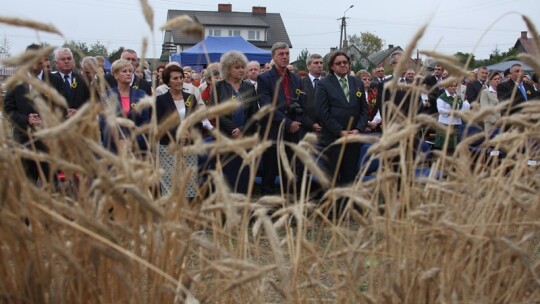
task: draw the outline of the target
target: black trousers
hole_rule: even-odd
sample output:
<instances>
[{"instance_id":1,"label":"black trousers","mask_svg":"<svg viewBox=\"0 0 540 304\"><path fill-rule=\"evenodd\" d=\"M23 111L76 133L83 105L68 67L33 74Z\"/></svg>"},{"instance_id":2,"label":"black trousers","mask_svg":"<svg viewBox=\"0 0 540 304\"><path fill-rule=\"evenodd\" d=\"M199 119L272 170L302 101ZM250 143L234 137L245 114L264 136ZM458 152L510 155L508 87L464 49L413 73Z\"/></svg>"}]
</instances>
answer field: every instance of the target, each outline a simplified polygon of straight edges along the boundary
<instances>
[{"instance_id":1,"label":"black trousers","mask_svg":"<svg viewBox=\"0 0 540 304\"><path fill-rule=\"evenodd\" d=\"M328 174L332 182L335 175L337 174L335 186L343 186L353 183L358 172L358 165L360 154L361 143L351 143L345 145L341 161L339 161L341 150L344 145L335 145L326 150L326 156L327 159L325 167Z\"/></svg>"},{"instance_id":2,"label":"black trousers","mask_svg":"<svg viewBox=\"0 0 540 304\"><path fill-rule=\"evenodd\" d=\"M277 144L274 144L263 153L261 167L262 171L261 178L261 194L266 195L276 194L276 190L275 179L279 174L278 149ZM284 136L284 141L296 144L298 143L298 137L299 133L298 132L294 134L286 133ZM294 173L302 174L296 170L296 165L300 162L298 161L291 163L293 154L290 148L286 147L287 158L293 167L292 169ZM286 176L282 173L281 178L281 182L289 186L296 185L297 180L284 180ZM292 191L285 186L285 191L290 193Z\"/></svg>"}]
</instances>

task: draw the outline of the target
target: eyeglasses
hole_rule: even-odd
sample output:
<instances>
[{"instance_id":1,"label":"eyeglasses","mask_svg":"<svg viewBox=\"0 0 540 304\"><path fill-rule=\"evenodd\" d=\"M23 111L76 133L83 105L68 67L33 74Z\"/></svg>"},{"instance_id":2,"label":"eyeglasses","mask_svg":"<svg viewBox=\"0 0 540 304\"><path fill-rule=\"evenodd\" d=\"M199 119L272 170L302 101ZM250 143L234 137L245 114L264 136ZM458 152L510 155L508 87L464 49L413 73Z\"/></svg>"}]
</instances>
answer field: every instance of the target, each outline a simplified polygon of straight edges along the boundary
<instances>
[{"instance_id":1,"label":"eyeglasses","mask_svg":"<svg viewBox=\"0 0 540 304\"><path fill-rule=\"evenodd\" d=\"M337 66L342 65L347 65L350 63L347 61L340 61L338 62L334 62L334 65L339 65Z\"/></svg>"}]
</instances>

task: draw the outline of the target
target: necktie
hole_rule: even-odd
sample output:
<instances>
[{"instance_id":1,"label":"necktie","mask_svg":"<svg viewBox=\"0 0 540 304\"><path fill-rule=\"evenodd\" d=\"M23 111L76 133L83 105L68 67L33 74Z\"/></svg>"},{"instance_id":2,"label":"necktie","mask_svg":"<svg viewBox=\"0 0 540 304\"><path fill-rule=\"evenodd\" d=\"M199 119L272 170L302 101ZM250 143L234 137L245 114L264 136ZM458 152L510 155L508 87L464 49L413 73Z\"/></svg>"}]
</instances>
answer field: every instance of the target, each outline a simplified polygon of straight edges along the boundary
<instances>
[{"instance_id":1,"label":"necktie","mask_svg":"<svg viewBox=\"0 0 540 304\"><path fill-rule=\"evenodd\" d=\"M349 102L349 91L347 81L348 80L344 77L340 79L340 81L341 87L346 98L347 102Z\"/></svg>"},{"instance_id":2,"label":"necktie","mask_svg":"<svg viewBox=\"0 0 540 304\"><path fill-rule=\"evenodd\" d=\"M313 83L314 91L316 89L319 79L317 78L316 77L313 81Z\"/></svg>"},{"instance_id":3,"label":"necktie","mask_svg":"<svg viewBox=\"0 0 540 304\"><path fill-rule=\"evenodd\" d=\"M518 87L520 90L525 100L527 100L527 96L526 92L522 83L521 82L518 86Z\"/></svg>"},{"instance_id":4,"label":"necktie","mask_svg":"<svg viewBox=\"0 0 540 304\"><path fill-rule=\"evenodd\" d=\"M65 96L69 99L70 99L71 95L71 85L70 81L69 76L68 74L65 74L64 77Z\"/></svg>"}]
</instances>

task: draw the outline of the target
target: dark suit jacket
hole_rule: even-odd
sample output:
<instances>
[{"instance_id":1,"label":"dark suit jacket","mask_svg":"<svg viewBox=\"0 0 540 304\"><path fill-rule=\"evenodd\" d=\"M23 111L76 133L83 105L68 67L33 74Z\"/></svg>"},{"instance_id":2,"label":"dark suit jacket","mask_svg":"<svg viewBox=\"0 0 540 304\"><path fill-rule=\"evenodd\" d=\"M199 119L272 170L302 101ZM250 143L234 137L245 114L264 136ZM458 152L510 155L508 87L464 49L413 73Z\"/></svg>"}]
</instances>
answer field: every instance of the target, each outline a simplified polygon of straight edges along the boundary
<instances>
[{"instance_id":1,"label":"dark suit jacket","mask_svg":"<svg viewBox=\"0 0 540 304\"><path fill-rule=\"evenodd\" d=\"M303 134L307 133L312 131L313 124L318 123L317 112L317 108L315 100L315 90L313 86L312 82L309 76L307 76L302 79L302 90L305 94L302 99L302 106L304 111L303 115L300 120L302 127ZM320 77L319 83L322 79Z\"/></svg>"},{"instance_id":2,"label":"dark suit jacket","mask_svg":"<svg viewBox=\"0 0 540 304\"><path fill-rule=\"evenodd\" d=\"M277 109L273 114L271 126L268 138L271 139L277 139L280 124L285 120L285 129L287 133L293 121L299 121L299 117L294 117L288 114L287 99L281 86L279 87L276 105ZM260 74L257 79L258 87L257 91L259 98L259 103L261 107L272 104L275 91L276 91L276 83L281 78L275 66L270 71ZM297 92L301 92L301 81L300 77L287 71L289 78L289 83L288 83L291 95L289 101L290 103L297 102L301 105L302 94L297 94ZM267 122L263 120L260 125L264 128Z\"/></svg>"},{"instance_id":3,"label":"dark suit jacket","mask_svg":"<svg viewBox=\"0 0 540 304\"><path fill-rule=\"evenodd\" d=\"M32 127L28 124L29 114L33 113L37 113L37 111L34 107L33 100L28 98L29 90L29 85L24 83L16 86L7 92L4 102L4 112L9 120L11 121L14 127L14 138L20 143L26 143L29 139L28 132L32 131ZM53 75L50 73L44 76L43 81L46 81L61 94L64 94L64 89L63 82ZM66 109L59 109L63 114L67 114ZM46 102L48 100L46 96L41 95ZM51 107L56 107L52 104L51 102Z\"/></svg>"},{"instance_id":4,"label":"dark suit jacket","mask_svg":"<svg viewBox=\"0 0 540 304\"><path fill-rule=\"evenodd\" d=\"M231 137L232 131L238 127L244 134L254 134L256 130L256 124L251 119L258 109L258 105L257 101L258 97L253 84L248 81L243 81L239 89L240 96L241 96L244 118L244 125L238 125L233 119L233 113L229 113L218 117L219 124L219 128L226 136ZM210 105L213 105L230 100L234 92L232 86L224 80L216 82L216 91L211 95Z\"/></svg>"},{"instance_id":5,"label":"dark suit jacket","mask_svg":"<svg viewBox=\"0 0 540 304\"><path fill-rule=\"evenodd\" d=\"M68 103L69 108L76 109L80 108L82 105L90 99L90 93L88 85L86 81L79 72L73 71L72 76L71 85L68 90L64 89L64 96ZM54 77L58 78L60 82L64 83L64 79L62 79L61 73L54 73Z\"/></svg>"},{"instance_id":6,"label":"dark suit jacket","mask_svg":"<svg viewBox=\"0 0 540 304\"><path fill-rule=\"evenodd\" d=\"M408 116L410 106L413 104L418 108L421 101L419 96L417 100L413 100L413 96L412 92L404 89L400 89L396 90L394 99L392 99L393 94L390 89L383 89L386 82L393 81L393 75L378 84L376 101L379 106L379 110L384 120L385 113L384 113L386 106L385 106L388 102L392 102L399 107L400 111L404 116ZM436 98L435 100L434 106L436 112Z\"/></svg>"},{"instance_id":7,"label":"dark suit jacket","mask_svg":"<svg viewBox=\"0 0 540 304\"><path fill-rule=\"evenodd\" d=\"M478 80L471 83L468 83L466 89L465 96L466 94L466 99L470 104L478 99L479 99L481 90L483 89L483 84L479 81Z\"/></svg>"},{"instance_id":8,"label":"dark suit jacket","mask_svg":"<svg viewBox=\"0 0 540 304\"><path fill-rule=\"evenodd\" d=\"M146 109L141 112L134 110L136 104L146 95L142 90L131 88L129 97L130 99L130 110L126 117L134 122L136 126L140 127L150 121L151 114L150 110ZM116 153L116 147L114 141L114 137L113 132L119 132L117 136L121 138L130 136L130 132L129 129L122 127L116 130L111 130L107 124L103 115L100 119L100 129L101 129L103 145L107 148ZM106 93L109 97L114 94L118 97L117 112L117 116L124 116L124 112L121 105L120 95L118 89L115 87ZM146 140L144 135L138 135L136 139L141 149L146 149L147 147Z\"/></svg>"},{"instance_id":9,"label":"dark suit jacket","mask_svg":"<svg viewBox=\"0 0 540 304\"><path fill-rule=\"evenodd\" d=\"M172 96L168 90L166 93L161 95L157 96L156 101L156 105L155 110L158 124L164 121L170 117L168 116L174 115L178 118L177 122L178 122L175 126L169 129L167 133L160 137L159 142L162 145L166 145L175 140L176 133L180 122L180 117ZM189 104L186 104L186 117L198 109L198 104L195 96L182 92L183 98L185 103L190 100ZM202 130L202 122L195 124L196 129Z\"/></svg>"},{"instance_id":10,"label":"dark suit jacket","mask_svg":"<svg viewBox=\"0 0 540 304\"><path fill-rule=\"evenodd\" d=\"M424 81L425 86L426 84L426 88L428 91L428 101L431 107L427 108L421 108L421 112L428 114L434 114L438 112L437 109L437 101L438 97L446 90L443 88L438 86L437 78L433 75L429 75L431 76L426 77Z\"/></svg>"},{"instance_id":11,"label":"dark suit jacket","mask_svg":"<svg viewBox=\"0 0 540 304\"><path fill-rule=\"evenodd\" d=\"M316 103L318 110L318 117L322 123L321 142L324 146L330 144L340 137L340 131L347 130L357 129L362 133L366 129L368 120L368 110L366 101L365 90L362 81L356 77L347 76L348 80L350 96L348 102L346 99L340 84L336 76L332 74L319 81L316 91ZM351 118L352 122L349 128Z\"/></svg>"},{"instance_id":12,"label":"dark suit jacket","mask_svg":"<svg viewBox=\"0 0 540 304\"><path fill-rule=\"evenodd\" d=\"M537 92L535 91L533 86L526 83L523 83L527 95L527 99L523 96L517 85L513 80L509 80L499 84L497 87L497 95L500 102L502 102L511 98L515 89L515 93L511 106L510 113L520 112L519 111L518 105L527 100L531 100L532 99L537 98Z\"/></svg>"},{"instance_id":13,"label":"dark suit jacket","mask_svg":"<svg viewBox=\"0 0 540 304\"><path fill-rule=\"evenodd\" d=\"M152 95L152 91L151 84L145 80L135 76L132 86L132 88L137 89L144 91L147 95L151 96ZM117 82L113 75L111 74L107 74L106 73L105 78L107 82L111 88L117 87Z\"/></svg>"}]
</instances>

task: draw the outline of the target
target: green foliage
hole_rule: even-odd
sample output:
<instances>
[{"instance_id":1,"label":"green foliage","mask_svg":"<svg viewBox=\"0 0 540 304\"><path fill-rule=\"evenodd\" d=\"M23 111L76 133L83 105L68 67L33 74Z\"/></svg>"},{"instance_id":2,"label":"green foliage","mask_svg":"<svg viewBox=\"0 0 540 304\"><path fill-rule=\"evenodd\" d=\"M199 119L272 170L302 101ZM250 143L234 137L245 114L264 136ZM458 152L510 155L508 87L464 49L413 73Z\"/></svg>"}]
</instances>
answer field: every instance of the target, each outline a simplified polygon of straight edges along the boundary
<instances>
[{"instance_id":1,"label":"green foliage","mask_svg":"<svg viewBox=\"0 0 540 304\"><path fill-rule=\"evenodd\" d=\"M469 61L467 66L468 68L476 66L475 65L475 57L473 54L469 53L458 52L453 55L458 58L460 63L465 66L466 65L468 61ZM469 60L469 56L470 58L470 62Z\"/></svg>"},{"instance_id":2,"label":"green foliage","mask_svg":"<svg viewBox=\"0 0 540 304\"><path fill-rule=\"evenodd\" d=\"M306 61L310 55L307 49L303 49L298 56L296 61L294 65L296 70L299 71L307 71L307 66Z\"/></svg>"},{"instance_id":3,"label":"green foliage","mask_svg":"<svg viewBox=\"0 0 540 304\"><path fill-rule=\"evenodd\" d=\"M383 42L381 38L374 34L369 32L361 32L359 36L355 34L348 37L349 45L355 45L359 50L362 56L366 57L372 54L381 50L383 46Z\"/></svg>"},{"instance_id":4,"label":"green foliage","mask_svg":"<svg viewBox=\"0 0 540 304\"><path fill-rule=\"evenodd\" d=\"M68 42L64 43L63 47L71 48L75 61L78 67L79 66L81 59L87 56L107 56L108 54L106 47L98 41L94 43L89 46L86 42L74 41L73 40Z\"/></svg>"},{"instance_id":5,"label":"green foliage","mask_svg":"<svg viewBox=\"0 0 540 304\"><path fill-rule=\"evenodd\" d=\"M475 67L486 66L508 60L515 59L516 55L518 54L518 50L512 47L508 49L509 50L505 52L501 52L497 47L492 51L488 59L481 60L477 60L475 65L473 66Z\"/></svg>"},{"instance_id":6,"label":"green foliage","mask_svg":"<svg viewBox=\"0 0 540 304\"><path fill-rule=\"evenodd\" d=\"M110 52L108 58L111 63L115 61L116 60L120 59L121 55L124 50L124 47L120 47L116 50L114 50Z\"/></svg>"}]
</instances>

